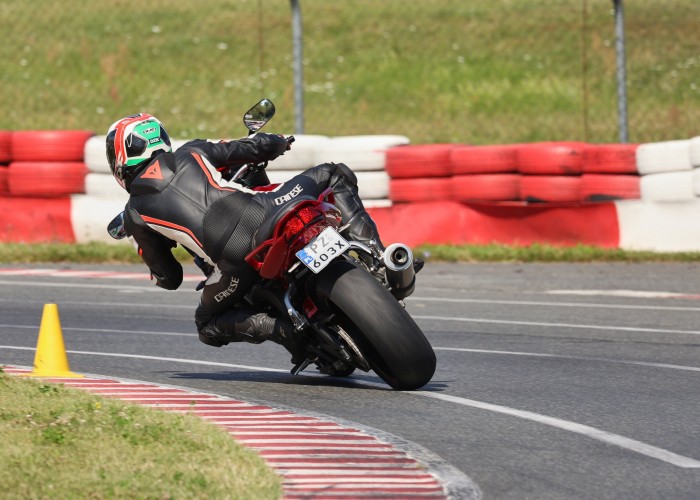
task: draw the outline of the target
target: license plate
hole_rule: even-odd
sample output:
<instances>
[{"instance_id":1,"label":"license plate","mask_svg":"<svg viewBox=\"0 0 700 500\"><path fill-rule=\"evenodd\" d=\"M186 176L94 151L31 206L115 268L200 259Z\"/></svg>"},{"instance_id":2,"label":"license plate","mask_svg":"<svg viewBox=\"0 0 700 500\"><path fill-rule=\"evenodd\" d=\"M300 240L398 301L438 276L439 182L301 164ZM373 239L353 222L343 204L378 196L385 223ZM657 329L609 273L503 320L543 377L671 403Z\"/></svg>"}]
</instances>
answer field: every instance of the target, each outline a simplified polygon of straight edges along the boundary
<instances>
[{"instance_id":1,"label":"license plate","mask_svg":"<svg viewBox=\"0 0 700 500\"><path fill-rule=\"evenodd\" d=\"M304 248L296 253L299 260L315 273L319 272L323 269L334 259L350 247L349 243L332 227L329 227L324 230L310 243Z\"/></svg>"}]
</instances>

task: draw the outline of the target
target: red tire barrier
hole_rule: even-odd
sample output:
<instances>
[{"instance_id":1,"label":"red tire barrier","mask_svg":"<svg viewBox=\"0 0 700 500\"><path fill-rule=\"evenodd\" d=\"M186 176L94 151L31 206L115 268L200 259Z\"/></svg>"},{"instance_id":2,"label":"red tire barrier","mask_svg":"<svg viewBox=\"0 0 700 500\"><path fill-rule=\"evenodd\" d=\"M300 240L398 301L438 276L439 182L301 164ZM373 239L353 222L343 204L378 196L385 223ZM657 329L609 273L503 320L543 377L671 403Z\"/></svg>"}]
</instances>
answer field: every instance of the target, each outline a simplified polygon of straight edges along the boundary
<instances>
[{"instance_id":1,"label":"red tire barrier","mask_svg":"<svg viewBox=\"0 0 700 500\"><path fill-rule=\"evenodd\" d=\"M450 199L457 201L516 201L520 199L520 174L475 174L473 175L464 175L454 176L451 183L452 193Z\"/></svg>"},{"instance_id":2,"label":"red tire barrier","mask_svg":"<svg viewBox=\"0 0 700 500\"><path fill-rule=\"evenodd\" d=\"M641 199L640 186L641 177L636 175L626 175L584 174L581 178L581 199L584 201L606 201L622 199Z\"/></svg>"},{"instance_id":3,"label":"red tire barrier","mask_svg":"<svg viewBox=\"0 0 700 500\"><path fill-rule=\"evenodd\" d=\"M603 144L595 145L591 144L584 147L583 154L583 158L582 173L589 173L620 174L637 174L636 151L639 145L637 144Z\"/></svg>"},{"instance_id":4,"label":"red tire barrier","mask_svg":"<svg viewBox=\"0 0 700 500\"><path fill-rule=\"evenodd\" d=\"M85 192L85 178L87 171L85 164L80 162L14 162L9 165L8 180L8 189L11 196L36 197L58 197Z\"/></svg>"},{"instance_id":5,"label":"red tire barrier","mask_svg":"<svg viewBox=\"0 0 700 500\"><path fill-rule=\"evenodd\" d=\"M427 201L446 200L450 198L451 192L451 178L419 178L417 179L391 179L389 189L389 197L392 202L408 202Z\"/></svg>"},{"instance_id":6,"label":"red tire barrier","mask_svg":"<svg viewBox=\"0 0 700 500\"><path fill-rule=\"evenodd\" d=\"M517 150L517 146L513 145L504 145L500 146L457 146L451 151L450 158L452 175L461 175L465 174L517 172L516 154Z\"/></svg>"},{"instance_id":7,"label":"red tire barrier","mask_svg":"<svg viewBox=\"0 0 700 500\"><path fill-rule=\"evenodd\" d=\"M574 142L544 142L540 143L522 144L517 148L516 157L518 171L523 174L546 175L576 175L582 172L584 143Z\"/></svg>"},{"instance_id":8,"label":"red tire barrier","mask_svg":"<svg viewBox=\"0 0 700 500\"><path fill-rule=\"evenodd\" d=\"M43 243L54 242L74 243L75 239L71 222L71 198L44 199L30 198L0 198L0 241L9 242Z\"/></svg>"},{"instance_id":9,"label":"red tire barrier","mask_svg":"<svg viewBox=\"0 0 700 500\"><path fill-rule=\"evenodd\" d=\"M525 175L520 177L520 195L522 200L533 202L578 202L581 198L581 176L529 176Z\"/></svg>"},{"instance_id":10,"label":"red tire barrier","mask_svg":"<svg viewBox=\"0 0 700 500\"><path fill-rule=\"evenodd\" d=\"M499 243L513 245L529 245L535 243L547 243L557 245L571 245L584 244L615 248L619 245L619 232L616 203L596 203L569 205L492 204L463 203L452 201L436 201L422 203L396 204L388 208L369 209L385 244L401 241L412 247L422 244L482 244Z\"/></svg>"},{"instance_id":11,"label":"red tire barrier","mask_svg":"<svg viewBox=\"0 0 700 500\"><path fill-rule=\"evenodd\" d=\"M12 133L12 161L35 161L39 162L50 161L70 162L83 161L85 144L88 138L94 135L94 132L77 130L66 130L62 131L18 131Z\"/></svg>"},{"instance_id":12,"label":"red tire barrier","mask_svg":"<svg viewBox=\"0 0 700 500\"><path fill-rule=\"evenodd\" d=\"M5 196L9 194L8 185L8 167L4 165L0 165L0 196Z\"/></svg>"},{"instance_id":13,"label":"red tire barrier","mask_svg":"<svg viewBox=\"0 0 700 500\"><path fill-rule=\"evenodd\" d=\"M0 163L8 163L12 160L11 150L12 132L6 131L0 131Z\"/></svg>"},{"instance_id":14,"label":"red tire barrier","mask_svg":"<svg viewBox=\"0 0 700 500\"><path fill-rule=\"evenodd\" d=\"M445 177L450 175L450 151L455 147L451 144L427 144L425 145L409 145L393 147L387 150L385 170L391 178L414 178L437 177Z\"/></svg>"}]
</instances>

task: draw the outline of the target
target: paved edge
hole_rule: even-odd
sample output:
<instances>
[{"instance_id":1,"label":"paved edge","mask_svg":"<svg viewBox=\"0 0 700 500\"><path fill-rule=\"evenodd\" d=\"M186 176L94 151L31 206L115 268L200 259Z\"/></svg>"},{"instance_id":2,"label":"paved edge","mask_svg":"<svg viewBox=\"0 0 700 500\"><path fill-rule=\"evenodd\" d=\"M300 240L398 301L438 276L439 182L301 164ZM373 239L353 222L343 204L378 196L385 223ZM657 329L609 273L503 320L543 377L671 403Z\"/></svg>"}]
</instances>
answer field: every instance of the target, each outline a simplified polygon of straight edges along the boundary
<instances>
[{"instance_id":1,"label":"paved edge","mask_svg":"<svg viewBox=\"0 0 700 500\"><path fill-rule=\"evenodd\" d=\"M245 416L237 418L254 418L255 412L282 417L285 421L271 423L269 419L263 423L268 428L284 428L288 435L270 434L270 440L261 431L249 439L236 433L245 430L227 421L217 422L212 415L201 416L208 421L219 425L242 444L261 454L269 466L283 477L283 499L305 498L322 499L349 498L395 498L403 500L423 498L441 498L453 500L476 500L481 498L481 492L470 478L435 454L419 445L378 429L330 416L266 402L236 399L181 386L85 373L85 378L49 378L44 380L78 388L86 384L92 385L90 392L100 395L95 384L134 384L142 386L133 392L159 390L174 391L170 396L160 396L172 404L175 391L189 395L183 401L182 408L159 406L156 400L128 400L128 402L165 410L189 412L191 396L204 397L214 403L228 402L226 413L238 413ZM289 459L293 461L304 460L305 465L278 463L264 453L274 453L287 446L294 455L294 445L298 446L306 438L314 437L314 445L320 449L312 449ZM363 449L358 446L352 459L345 457L345 462L339 460L340 452L348 450L342 440L350 436L358 437L363 445L387 454L378 465L371 452L357 453ZM29 367L0 364L4 371L11 375L29 372ZM288 427L296 418L308 429L291 431ZM124 393L122 397L113 393L109 395L124 400L130 394ZM319 443L317 438L325 436L328 441ZM330 455L325 458L318 457L318 453ZM328 426L324 430L313 425ZM368 481L376 473L376 481ZM202 413L208 409L200 406ZM255 419L246 425L255 424ZM297 439L283 439L293 436Z\"/></svg>"}]
</instances>

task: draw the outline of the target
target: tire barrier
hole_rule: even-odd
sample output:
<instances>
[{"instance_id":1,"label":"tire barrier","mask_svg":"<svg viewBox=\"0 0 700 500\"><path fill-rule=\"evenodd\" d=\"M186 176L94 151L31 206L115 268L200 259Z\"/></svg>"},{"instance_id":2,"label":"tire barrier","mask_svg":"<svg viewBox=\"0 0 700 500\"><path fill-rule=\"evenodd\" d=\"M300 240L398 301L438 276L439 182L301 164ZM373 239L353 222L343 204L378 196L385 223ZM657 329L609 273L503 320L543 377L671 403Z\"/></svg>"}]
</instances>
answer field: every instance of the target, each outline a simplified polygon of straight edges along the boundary
<instances>
[{"instance_id":1,"label":"tire barrier","mask_svg":"<svg viewBox=\"0 0 700 500\"><path fill-rule=\"evenodd\" d=\"M379 135L375 136L343 136L331 138L327 141L321 143L316 147L314 165L329 162L346 164L355 171L376 171L385 169L386 153L389 148L410 143L409 139L405 136L393 135Z\"/></svg>"},{"instance_id":2,"label":"tire barrier","mask_svg":"<svg viewBox=\"0 0 700 500\"><path fill-rule=\"evenodd\" d=\"M0 165L0 197L9 195L8 178L8 166L4 165Z\"/></svg>"},{"instance_id":3,"label":"tire barrier","mask_svg":"<svg viewBox=\"0 0 700 500\"><path fill-rule=\"evenodd\" d=\"M520 174L473 174L471 175L458 175L453 177L450 183L451 191L450 199L454 201L462 201L466 202L475 201L504 202L502 201L516 201L520 200Z\"/></svg>"},{"instance_id":4,"label":"tire barrier","mask_svg":"<svg viewBox=\"0 0 700 500\"><path fill-rule=\"evenodd\" d=\"M611 174L637 174L636 152L638 148L638 144L588 144L583 149L583 158L582 173Z\"/></svg>"},{"instance_id":5,"label":"tire barrier","mask_svg":"<svg viewBox=\"0 0 700 500\"><path fill-rule=\"evenodd\" d=\"M94 173L111 174L106 156L106 135L96 135L89 138L84 145L84 161L89 172Z\"/></svg>"},{"instance_id":6,"label":"tire barrier","mask_svg":"<svg viewBox=\"0 0 700 500\"><path fill-rule=\"evenodd\" d=\"M421 202L441 200L447 200L451 198L452 194L451 178L419 178L417 179L391 179L389 183L389 196L392 202Z\"/></svg>"},{"instance_id":7,"label":"tire barrier","mask_svg":"<svg viewBox=\"0 0 700 500\"><path fill-rule=\"evenodd\" d=\"M356 171L361 198L377 221L386 242L403 241L413 245L424 243L491 243L526 244L540 242L564 245L579 243L622 248L668 251L700 250L700 230L688 229L700 214L700 138L644 144L590 144L578 142L548 142L483 146L456 144L411 145L405 136L367 136L335 137L301 135L292 149L267 167L272 182L281 182L311 166L328 160L346 163ZM128 195L112 179L104 152L105 137L85 131L0 131L0 241L59 242L109 241L105 226L124 206ZM180 148L187 140L175 140L172 147ZM684 223L664 220L673 216Z\"/></svg>"},{"instance_id":8,"label":"tire barrier","mask_svg":"<svg viewBox=\"0 0 700 500\"><path fill-rule=\"evenodd\" d=\"M640 188L642 200L652 202L670 202L689 201L695 199L693 180L694 175L692 171L685 172L668 172L645 175L641 177Z\"/></svg>"},{"instance_id":9,"label":"tire barrier","mask_svg":"<svg viewBox=\"0 0 700 500\"><path fill-rule=\"evenodd\" d=\"M107 226L112 219L124 209L125 201L115 198L106 198L89 195L75 195L70 198L70 204L68 209L70 216L71 230L77 242L85 242L96 241L108 243L116 243L109 235L107 231Z\"/></svg>"},{"instance_id":10,"label":"tire barrier","mask_svg":"<svg viewBox=\"0 0 700 500\"><path fill-rule=\"evenodd\" d=\"M517 158L518 145L504 145L502 146L455 146L450 153L451 175L478 174L513 173L518 171Z\"/></svg>"},{"instance_id":11,"label":"tire barrier","mask_svg":"<svg viewBox=\"0 0 700 500\"><path fill-rule=\"evenodd\" d=\"M85 143L94 133L89 131L75 130L62 130L60 131L17 131L12 133L11 146L12 161L33 162L83 162Z\"/></svg>"},{"instance_id":12,"label":"tire barrier","mask_svg":"<svg viewBox=\"0 0 700 500\"><path fill-rule=\"evenodd\" d=\"M97 173L90 173L85 176L85 194L97 198L121 200L125 204L128 200L128 194L122 187L118 185L114 178L111 174Z\"/></svg>"},{"instance_id":13,"label":"tire barrier","mask_svg":"<svg viewBox=\"0 0 700 500\"><path fill-rule=\"evenodd\" d=\"M689 153L691 165L695 168L700 167L700 137L696 137L691 139L689 145Z\"/></svg>"},{"instance_id":14,"label":"tire barrier","mask_svg":"<svg viewBox=\"0 0 700 500\"><path fill-rule=\"evenodd\" d=\"M612 248L618 247L619 233L615 203L593 203L582 205L545 205L470 203L451 201L431 201L406 204L396 204L389 208L368 209L374 219L385 243L399 241L413 247L423 244L473 244L482 245L496 243L515 245L530 245L534 243L544 243L567 246L581 244Z\"/></svg>"},{"instance_id":15,"label":"tire barrier","mask_svg":"<svg viewBox=\"0 0 700 500\"><path fill-rule=\"evenodd\" d=\"M84 163L78 162L42 161L44 162L15 161L8 166L7 184L9 194L14 197L36 197L40 198L53 197L64 197L72 194L85 192L85 178L87 171Z\"/></svg>"},{"instance_id":16,"label":"tire barrier","mask_svg":"<svg viewBox=\"0 0 700 500\"><path fill-rule=\"evenodd\" d=\"M73 243L78 241L73 232L70 208L72 200L68 197L39 199L26 197L19 198L0 197L0 242L48 243Z\"/></svg>"},{"instance_id":17,"label":"tire barrier","mask_svg":"<svg viewBox=\"0 0 700 500\"><path fill-rule=\"evenodd\" d=\"M520 195L522 200L537 203L573 203L581 201L581 176L529 175L523 175L520 179Z\"/></svg>"},{"instance_id":18,"label":"tire barrier","mask_svg":"<svg viewBox=\"0 0 700 500\"><path fill-rule=\"evenodd\" d=\"M363 200L389 200L389 176L383 171L355 171L357 179L359 191ZM291 170L287 171L279 170L268 170L267 173L271 183L274 184L285 182L294 176L303 173L304 170Z\"/></svg>"},{"instance_id":19,"label":"tire barrier","mask_svg":"<svg viewBox=\"0 0 700 500\"><path fill-rule=\"evenodd\" d=\"M0 131L0 164L5 164L10 162L12 157L11 154L11 147L12 133L9 131Z\"/></svg>"},{"instance_id":20,"label":"tire barrier","mask_svg":"<svg viewBox=\"0 0 700 500\"><path fill-rule=\"evenodd\" d=\"M693 166L690 157L690 140L679 140L654 143L641 144L636 151L636 156L637 168L640 175L692 170Z\"/></svg>"},{"instance_id":21,"label":"tire barrier","mask_svg":"<svg viewBox=\"0 0 700 500\"><path fill-rule=\"evenodd\" d=\"M317 151L322 150L330 140L328 137L317 135L295 135L295 140L291 149L273 161L268 164L268 170L304 170L316 165L316 161ZM377 166L374 170L383 170L383 165Z\"/></svg>"},{"instance_id":22,"label":"tire barrier","mask_svg":"<svg viewBox=\"0 0 700 500\"><path fill-rule=\"evenodd\" d=\"M636 175L618 175L596 174L584 174L581 178L581 201L591 201L595 202L628 199L639 199L641 195L640 188L640 177Z\"/></svg>"},{"instance_id":23,"label":"tire barrier","mask_svg":"<svg viewBox=\"0 0 700 500\"><path fill-rule=\"evenodd\" d=\"M700 199L696 199L669 203L659 203L636 200L627 200L615 202L617 219L619 227L619 236L618 247L628 250L645 250L661 252L700 252L700 224L697 223L700 212Z\"/></svg>"},{"instance_id":24,"label":"tire barrier","mask_svg":"<svg viewBox=\"0 0 700 500\"><path fill-rule=\"evenodd\" d=\"M577 175L582 173L584 143L572 142L545 142L520 145L516 149L516 157L517 169L521 174L540 175Z\"/></svg>"},{"instance_id":25,"label":"tire barrier","mask_svg":"<svg viewBox=\"0 0 700 500\"><path fill-rule=\"evenodd\" d=\"M385 171L391 178L413 178L436 177L445 177L451 175L451 153L453 149L453 144L428 144L424 145L406 145L387 149Z\"/></svg>"},{"instance_id":26,"label":"tire barrier","mask_svg":"<svg viewBox=\"0 0 700 500\"><path fill-rule=\"evenodd\" d=\"M696 197L700 198L700 168L694 168L692 176L692 186L693 192L695 196Z\"/></svg>"}]
</instances>

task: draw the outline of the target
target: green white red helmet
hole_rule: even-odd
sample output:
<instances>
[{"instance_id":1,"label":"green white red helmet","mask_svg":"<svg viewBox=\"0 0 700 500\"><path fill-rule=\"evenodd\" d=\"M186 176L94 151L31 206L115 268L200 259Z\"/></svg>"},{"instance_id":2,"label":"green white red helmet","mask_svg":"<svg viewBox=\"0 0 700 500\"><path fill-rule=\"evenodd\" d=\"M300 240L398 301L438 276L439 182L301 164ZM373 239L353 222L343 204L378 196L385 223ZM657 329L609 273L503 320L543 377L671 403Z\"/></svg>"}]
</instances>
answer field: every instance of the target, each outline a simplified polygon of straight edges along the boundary
<instances>
[{"instance_id":1,"label":"green white red helmet","mask_svg":"<svg viewBox=\"0 0 700 500\"><path fill-rule=\"evenodd\" d=\"M150 114L141 113L123 118L111 125L108 131L106 141L106 152L111 172L119 184L126 190L134 176L135 172L142 163L149 160L160 153L172 151L170 138L161 122Z\"/></svg>"}]
</instances>

